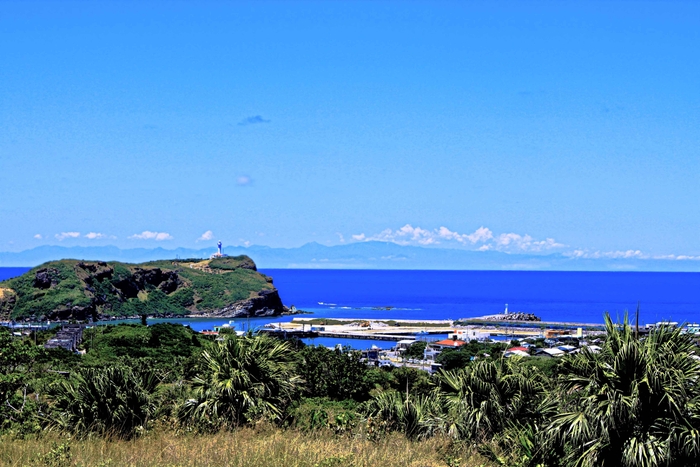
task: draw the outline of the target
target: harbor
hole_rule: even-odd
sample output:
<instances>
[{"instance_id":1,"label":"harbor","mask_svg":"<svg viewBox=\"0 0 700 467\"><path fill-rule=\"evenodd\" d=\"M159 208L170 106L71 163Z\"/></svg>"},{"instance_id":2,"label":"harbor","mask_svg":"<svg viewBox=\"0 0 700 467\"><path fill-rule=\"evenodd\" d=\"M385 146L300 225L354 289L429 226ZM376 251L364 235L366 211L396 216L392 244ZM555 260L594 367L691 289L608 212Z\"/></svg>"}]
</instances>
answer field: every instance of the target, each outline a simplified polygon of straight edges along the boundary
<instances>
[{"instance_id":1,"label":"harbor","mask_svg":"<svg viewBox=\"0 0 700 467\"><path fill-rule=\"evenodd\" d=\"M517 322L470 320L470 324L465 324L463 320L407 320L359 319L353 320L329 318L323 319L303 317L297 317L288 322L267 323L259 332L287 337L310 338L319 337L387 341L398 341L410 338L428 341L449 338L465 341L475 340L479 341L536 338L548 338L568 335L578 337L593 333L600 333L604 331L603 325L588 323Z\"/></svg>"}]
</instances>

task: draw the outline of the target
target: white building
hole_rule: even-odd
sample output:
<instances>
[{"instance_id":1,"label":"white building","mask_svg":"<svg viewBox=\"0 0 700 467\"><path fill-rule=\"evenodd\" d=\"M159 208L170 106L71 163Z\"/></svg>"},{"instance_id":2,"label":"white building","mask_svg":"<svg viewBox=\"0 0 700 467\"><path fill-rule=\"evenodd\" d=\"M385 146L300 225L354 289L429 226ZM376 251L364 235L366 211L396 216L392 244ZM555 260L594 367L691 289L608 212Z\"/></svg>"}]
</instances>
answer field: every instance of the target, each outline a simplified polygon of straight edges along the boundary
<instances>
[{"instance_id":1,"label":"white building","mask_svg":"<svg viewBox=\"0 0 700 467\"><path fill-rule=\"evenodd\" d=\"M490 332L482 332L477 330L473 328L467 328L465 329L455 329L450 336L451 339L469 342L473 340L486 340L490 339Z\"/></svg>"}]
</instances>

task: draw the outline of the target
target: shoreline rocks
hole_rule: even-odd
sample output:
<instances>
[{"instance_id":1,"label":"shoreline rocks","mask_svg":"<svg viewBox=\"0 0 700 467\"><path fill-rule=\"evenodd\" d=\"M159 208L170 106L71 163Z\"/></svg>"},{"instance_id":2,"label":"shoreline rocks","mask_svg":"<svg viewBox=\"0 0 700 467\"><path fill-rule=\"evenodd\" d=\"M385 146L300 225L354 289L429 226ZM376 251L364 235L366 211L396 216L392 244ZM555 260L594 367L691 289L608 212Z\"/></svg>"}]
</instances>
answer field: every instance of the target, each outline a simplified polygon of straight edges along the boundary
<instances>
[{"instance_id":1,"label":"shoreline rocks","mask_svg":"<svg viewBox=\"0 0 700 467\"><path fill-rule=\"evenodd\" d=\"M517 312L504 314L488 316L489 319L500 321L510 321L533 322L537 322L541 321L541 318L531 313Z\"/></svg>"},{"instance_id":2,"label":"shoreline rocks","mask_svg":"<svg viewBox=\"0 0 700 467\"><path fill-rule=\"evenodd\" d=\"M508 313L489 315L473 318L463 318L456 321L465 322L474 320L485 321L503 321L526 322L540 322L541 318L532 313L516 312L510 312Z\"/></svg>"},{"instance_id":3,"label":"shoreline rocks","mask_svg":"<svg viewBox=\"0 0 700 467\"><path fill-rule=\"evenodd\" d=\"M267 290L259 291L257 296L249 299L236 302L220 309L208 311L203 313L192 313L185 316L187 317L216 317L227 318L250 317L260 317L277 316L283 314L285 308L279 296L277 289Z\"/></svg>"}]
</instances>

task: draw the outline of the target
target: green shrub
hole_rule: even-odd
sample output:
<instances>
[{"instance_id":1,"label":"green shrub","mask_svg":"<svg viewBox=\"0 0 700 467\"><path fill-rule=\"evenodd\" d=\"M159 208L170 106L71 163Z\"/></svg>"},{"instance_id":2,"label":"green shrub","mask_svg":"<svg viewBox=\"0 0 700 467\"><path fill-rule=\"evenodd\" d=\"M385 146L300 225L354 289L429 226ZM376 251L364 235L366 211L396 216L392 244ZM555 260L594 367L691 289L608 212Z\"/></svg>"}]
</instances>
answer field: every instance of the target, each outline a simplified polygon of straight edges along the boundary
<instances>
[{"instance_id":1,"label":"green shrub","mask_svg":"<svg viewBox=\"0 0 700 467\"><path fill-rule=\"evenodd\" d=\"M157 375L152 371L137 372L129 368L116 366L99 369L86 368L80 369L72 379L61 383L54 389L54 414L51 421L64 430L83 436L92 432L104 435L111 435L123 438L130 438L146 429L149 420L156 410L154 394L159 382Z\"/></svg>"},{"instance_id":2,"label":"green shrub","mask_svg":"<svg viewBox=\"0 0 700 467\"><path fill-rule=\"evenodd\" d=\"M292 405L288 411L288 424L303 431L310 431L328 428L339 434L345 433L351 430L354 426L358 419L357 412L359 405L357 402L350 400L336 401L326 398L315 397L302 399Z\"/></svg>"},{"instance_id":3,"label":"green shrub","mask_svg":"<svg viewBox=\"0 0 700 467\"><path fill-rule=\"evenodd\" d=\"M353 399L359 401L369 399L369 393L374 387L368 379L368 366L360 360L361 354L356 351L345 352L338 349L331 349L321 346L305 346L299 353L300 361L298 370L301 377L305 382L305 394L309 397L323 397L335 400Z\"/></svg>"}]
</instances>

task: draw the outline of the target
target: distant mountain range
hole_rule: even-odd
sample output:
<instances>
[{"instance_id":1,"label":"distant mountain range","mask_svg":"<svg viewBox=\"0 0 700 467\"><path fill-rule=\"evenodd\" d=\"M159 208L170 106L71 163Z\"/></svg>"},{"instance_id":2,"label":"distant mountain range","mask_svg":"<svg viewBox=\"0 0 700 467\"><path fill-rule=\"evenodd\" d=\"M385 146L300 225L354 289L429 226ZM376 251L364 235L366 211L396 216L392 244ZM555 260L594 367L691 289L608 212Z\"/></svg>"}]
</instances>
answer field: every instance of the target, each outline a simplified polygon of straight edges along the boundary
<instances>
[{"instance_id":1,"label":"distant mountain range","mask_svg":"<svg viewBox=\"0 0 700 467\"><path fill-rule=\"evenodd\" d=\"M231 255L245 254L253 259L260 268L379 269L507 270L632 271L659 271L700 272L700 261L687 261L631 258L603 258L593 259L568 257L559 253L546 255L512 254L494 251L473 251L452 249L405 246L384 242L359 242L332 246L310 243L294 248L275 248L263 246L234 246L225 248L225 253ZM216 251L215 247L199 249L178 248L174 249L152 248L121 249L114 246L73 247L51 246L46 245L19 252L0 252L0 267L11 267L34 266L50 260L71 259L118 261L135 263L163 259L206 258Z\"/></svg>"}]
</instances>

